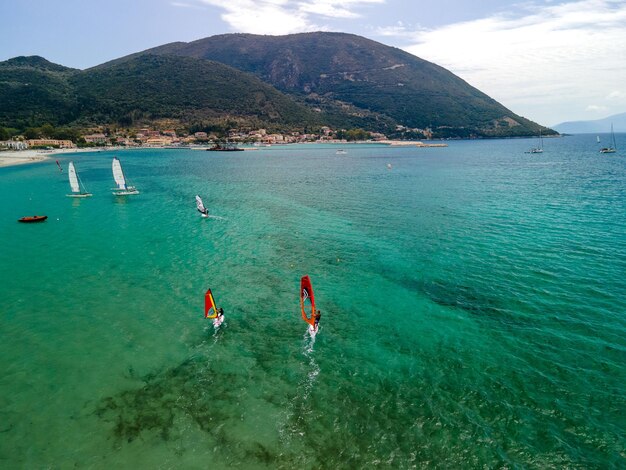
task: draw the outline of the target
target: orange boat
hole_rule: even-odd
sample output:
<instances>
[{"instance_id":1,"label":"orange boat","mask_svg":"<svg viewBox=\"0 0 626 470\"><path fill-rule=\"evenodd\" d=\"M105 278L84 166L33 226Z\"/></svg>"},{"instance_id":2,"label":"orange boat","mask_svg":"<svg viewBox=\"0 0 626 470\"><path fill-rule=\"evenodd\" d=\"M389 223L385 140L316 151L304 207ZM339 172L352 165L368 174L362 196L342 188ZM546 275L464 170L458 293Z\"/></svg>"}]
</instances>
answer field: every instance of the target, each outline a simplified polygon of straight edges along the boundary
<instances>
[{"instance_id":1,"label":"orange boat","mask_svg":"<svg viewBox=\"0 0 626 470\"><path fill-rule=\"evenodd\" d=\"M49 217L44 215L42 216L36 215L34 216L29 216L18 219L18 222L27 223L40 222L44 221Z\"/></svg>"}]
</instances>

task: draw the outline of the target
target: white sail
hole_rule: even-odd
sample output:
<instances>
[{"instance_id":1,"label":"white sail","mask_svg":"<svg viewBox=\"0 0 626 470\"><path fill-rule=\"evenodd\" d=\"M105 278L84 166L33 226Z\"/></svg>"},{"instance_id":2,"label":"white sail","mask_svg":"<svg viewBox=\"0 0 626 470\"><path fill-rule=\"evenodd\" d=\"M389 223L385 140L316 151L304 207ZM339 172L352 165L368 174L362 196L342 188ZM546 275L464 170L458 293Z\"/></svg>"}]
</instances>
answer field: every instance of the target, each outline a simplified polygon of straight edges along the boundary
<instances>
[{"instance_id":1,"label":"white sail","mask_svg":"<svg viewBox=\"0 0 626 470\"><path fill-rule=\"evenodd\" d=\"M123 190L127 189L125 178L122 170L121 165L117 157L113 158L112 168L113 176L116 183L118 189Z\"/></svg>"},{"instance_id":2,"label":"white sail","mask_svg":"<svg viewBox=\"0 0 626 470\"><path fill-rule=\"evenodd\" d=\"M70 186L73 193L80 193L80 188L78 179L75 168L73 162L70 162L69 165L68 174Z\"/></svg>"},{"instance_id":3,"label":"white sail","mask_svg":"<svg viewBox=\"0 0 626 470\"><path fill-rule=\"evenodd\" d=\"M598 145L600 142L600 138L601 137L597 136L597 141Z\"/></svg>"},{"instance_id":4,"label":"white sail","mask_svg":"<svg viewBox=\"0 0 626 470\"><path fill-rule=\"evenodd\" d=\"M613 146L613 149L617 149L615 137L614 133L613 124L612 122L611 125L611 134Z\"/></svg>"},{"instance_id":5,"label":"white sail","mask_svg":"<svg viewBox=\"0 0 626 470\"><path fill-rule=\"evenodd\" d=\"M197 195L195 197L198 211L204 214L208 213L207 209L204 207L202 199Z\"/></svg>"},{"instance_id":6,"label":"white sail","mask_svg":"<svg viewBox=\"0 0 626 470\"><path fill-rule=\"evenodd\" d=\"M68 168L68 176L70 185L72 192L71 194L67 194L68 197L79 198L84 198L92 196L92 194L87 192L83 184L82 183L74 165L71 161Z\"/></svg>"}]
</instances>

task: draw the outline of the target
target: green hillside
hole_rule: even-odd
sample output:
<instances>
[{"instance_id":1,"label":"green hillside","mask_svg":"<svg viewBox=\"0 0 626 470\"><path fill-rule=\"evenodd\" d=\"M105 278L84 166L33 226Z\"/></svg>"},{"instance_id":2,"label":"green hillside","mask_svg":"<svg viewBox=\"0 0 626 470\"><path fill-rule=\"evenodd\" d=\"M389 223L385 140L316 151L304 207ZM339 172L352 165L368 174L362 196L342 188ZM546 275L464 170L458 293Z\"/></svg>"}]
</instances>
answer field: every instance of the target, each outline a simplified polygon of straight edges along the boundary
<instances>
[{"instance_id":1,"label":"green hillside","mask_svg":"<svg viewBox=\"0 0 626 470\"><path fill-rule=\"evenodd\" d=\"M54 64L38 56L31 57L18 57L0 63L0 126L20 128L48 123L55 125L67 123L75 119L77 111L77 102L73 87L69 84L68 79L79 71Z\"/></svg>"},{"instance_id":2,"label":"green hillside","mask_svg":"<svg viewBox=\"0 0 626 470\"><path fill-rule=\"evenodd\" d=\"M507 135L536 135L541 128L545 136L554 132L517 115L447 70L396 48L391 47L351 34L318 32L283 36L262 36L246 34L234 34L214 36L189 43L174 43L151 49L149 53L181 55L214 60L254 74L284 92L325 105L334 102L347 103L357 108L363 113L375 113L389 118L404 126L421 128L438 127L460 135L471 133L488 136Z\"/></svg>"},{"instance_id":3,"label":"green hillside","mask_svg":"<svg viewBox=\"0 0 626 470\"><path fill-rule=\"evenodd\" d=\"M0 63L0 126L21 129L48 124L56 126L86 126L116 123L126 125L146 123L159 119L175 119L186 125L228 120L232 125L266 125L281 128L299 127L303 125L320 126L322 122L320 115L252 75L222 64L202 59L176 56L171 57L144 54L122 62L80 71L53 64L39 57L20 57Z\"/></svg>"},{"instance_id":4,"label":"green hillside","mask_svg":"<svg viewBox=\"0 0 626 470\"><path fill-rule=\"evenodd\" d=\"M432 129L435 137L498 137L549 134L554 132L515 114L447 70L397 49L355 35L322 32L280 36L261 36L242 34L214 36L189 43L177 42L128 56L82 71L53 64L40 57L19 57L0 63L0 127L23 129L48 123L56 126L85 127L113 124L128 126L146 125L157 120L175 120L185 127L266 127L273 130L314 129L326 125L339 129L362 129L381 132L394 137L420 137L420 132L403 134L403 128Z\"/></svg>"},{"instance_id":5,"label":"green hillside","mask_svg":"<svg viewBox=\"0 0 626 470\"><path fill-rule=\"evenodd\" d=\"M102 122L126 120L140 114L152 119L172 118L187 122L199 119L229 116L291 126L317 119L312 111L253 76L216 62L184 57L142 55L118 64L90 69L73 76L70 81L79 97L80 114Z\"/></svg>"}]
</instances>

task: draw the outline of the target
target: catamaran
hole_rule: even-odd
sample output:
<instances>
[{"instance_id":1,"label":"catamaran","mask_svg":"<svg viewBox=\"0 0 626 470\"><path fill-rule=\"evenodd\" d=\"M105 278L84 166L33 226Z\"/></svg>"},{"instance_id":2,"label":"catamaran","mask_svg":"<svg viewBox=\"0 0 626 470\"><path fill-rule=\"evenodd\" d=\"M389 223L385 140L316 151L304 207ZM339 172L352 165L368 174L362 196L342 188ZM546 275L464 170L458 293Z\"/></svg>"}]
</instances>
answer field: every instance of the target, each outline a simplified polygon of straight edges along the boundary
<instances>
[{"instance_id":1,"label":"catamaran","mask_svg":"<svg viewBox=\"0 0 626 470\"><path fill-rule=\"evenodd\" d=\"M93 195L87 192L75 169L74 163L70 161L68 171L69 182L71 189L72 193L67 195L67 197L82 198L89 197Z\"/></svg>"},{"instance_id":2,"label":"catamaran","mask_svg":"<svg viewBox=\"0 0 626 470\"><path fill-rule=\"evenodd\" d=\"M612 146L606 147L600 149L600 153L615 153L616 151L616 144L613 127L613 124L611 124L611 134ZM598 143L600 143L600 140L598 135L597 138Z\"/></svg>"},{"instance_id":3,"label":"catamaran","mask_svg":"<svg viewBox=\"0 0 626 470\"><path fill-rule=\"evenodd\" d=\"M125 177L119 160L114 156L112 164L112 170L114 179L118 187L113 189L113 194L117 196L133 195L140 194L136 187L127 185Z\"/></svg>"},{"instance_id":4,"label":"catamaran","mask_svg":"<svg viewBox=\"0 0 626 470\"><path fill-rule=\"evenodd\" d=\"M197 209L200 213L202 215L200 216L205 218L209 217L209 213L208 211L203 204L203 202L199 195L196 195L195 197Z\"/></svg>"}]
</instances>

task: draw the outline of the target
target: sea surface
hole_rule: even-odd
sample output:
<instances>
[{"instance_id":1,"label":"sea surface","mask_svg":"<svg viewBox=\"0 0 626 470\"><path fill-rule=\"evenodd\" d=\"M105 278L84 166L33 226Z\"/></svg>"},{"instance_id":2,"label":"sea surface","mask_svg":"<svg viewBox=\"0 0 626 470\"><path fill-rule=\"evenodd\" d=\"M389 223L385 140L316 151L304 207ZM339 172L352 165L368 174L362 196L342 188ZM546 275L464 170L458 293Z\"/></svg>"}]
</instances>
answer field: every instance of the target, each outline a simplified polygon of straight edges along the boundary
<instances>
[{"instance_id":1,"label":"sea surface","mask_svg":"<svg viewBox=\"0 0 626 470\"><path fill-rule=\"evenodd\" d=\"M450 141L448 148L394 148L378 145L311 145L277 146L233 153L155 149L66 154L35 164L0 169L0 468L250 468L538 468L626 468L626 151L600 155L594 134L544 140L544 154L525 154L537 139ZM312 341L299 311L299 280L308 273L322 317L317 337ZM142 194L123 198L112 196L111 157L119 157L126 175ZM203 316L204 292L210 287L227 320L217 331ZM68 199L67 165L72 159L92 198ZM201 195L212 216L203 220L195 208L194 195ZM43 224L19 224L18 217L48 214ZM618 135L618 148L626 149L626 135Z\"/></svg>"}]
</instances>

